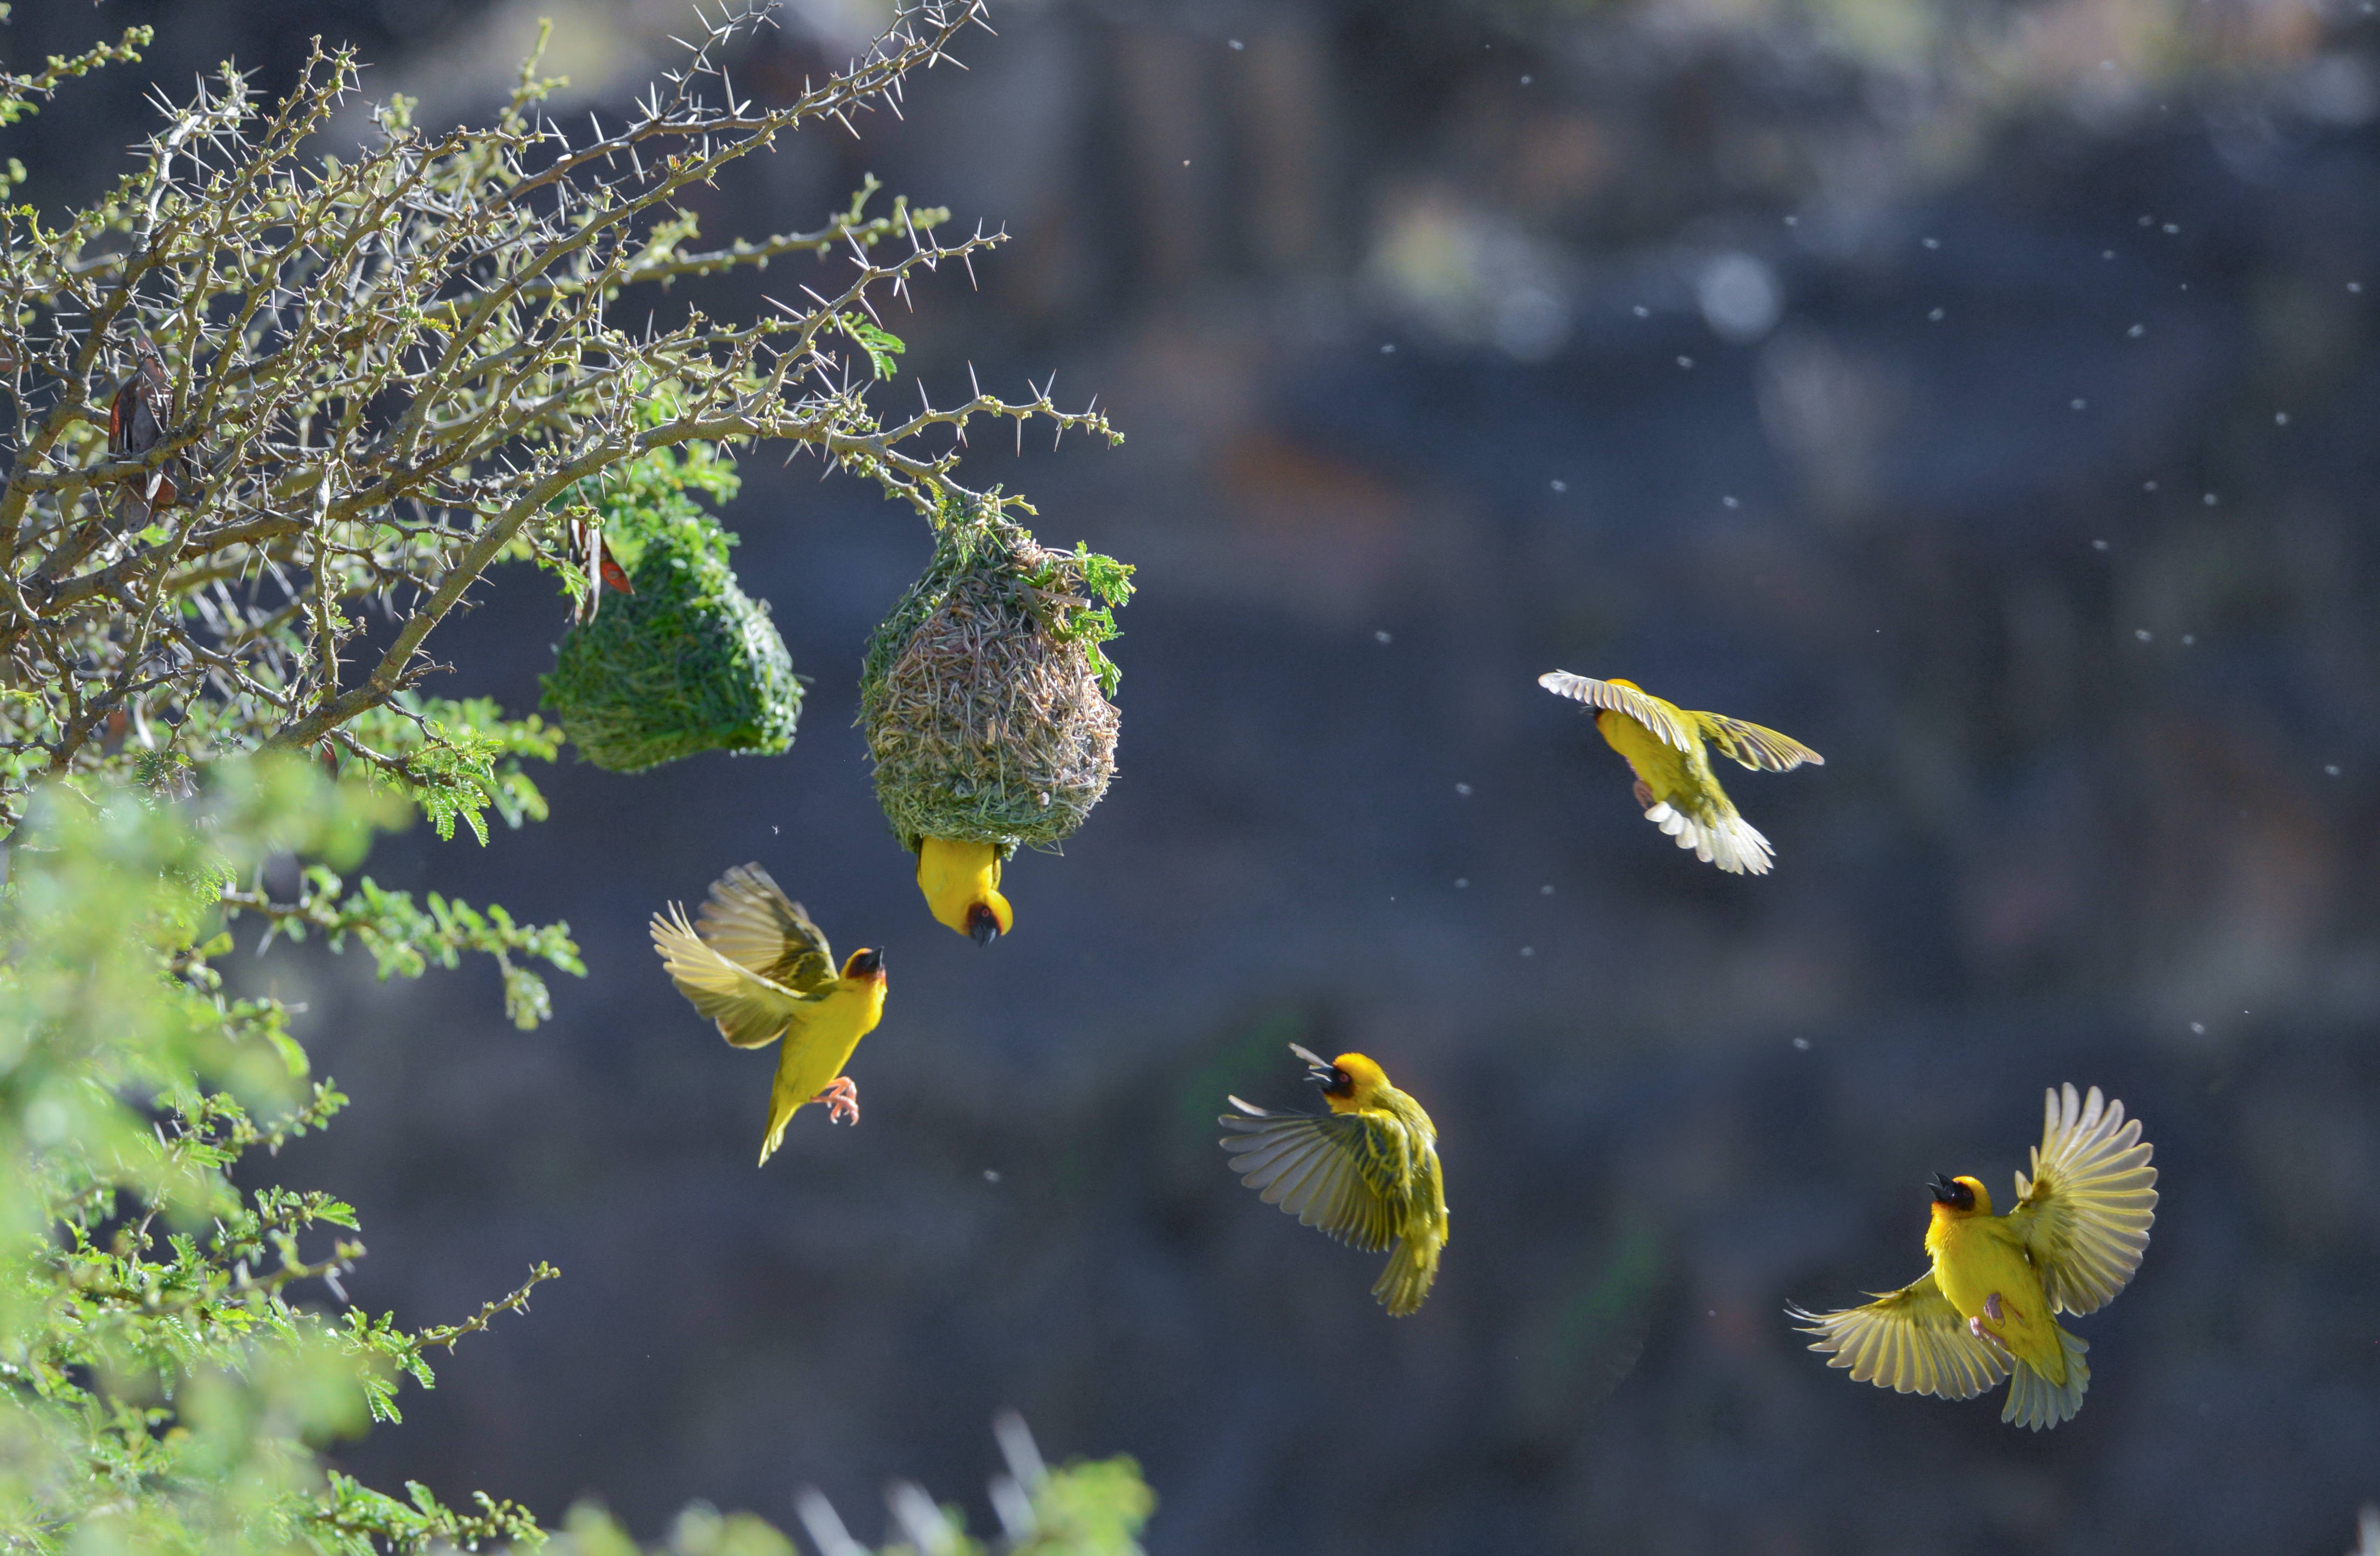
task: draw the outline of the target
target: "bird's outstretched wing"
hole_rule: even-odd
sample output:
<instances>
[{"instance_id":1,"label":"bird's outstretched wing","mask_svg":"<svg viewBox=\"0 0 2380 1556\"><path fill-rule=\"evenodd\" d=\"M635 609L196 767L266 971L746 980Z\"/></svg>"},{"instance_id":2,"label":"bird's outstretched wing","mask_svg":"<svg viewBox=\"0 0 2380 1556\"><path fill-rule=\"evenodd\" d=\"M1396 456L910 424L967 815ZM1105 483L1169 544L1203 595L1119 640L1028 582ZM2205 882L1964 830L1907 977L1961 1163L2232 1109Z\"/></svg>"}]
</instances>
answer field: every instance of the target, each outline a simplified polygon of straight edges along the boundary
<instances>
[{"instance_id":1,"label":"bird's outstretched wing","mask_svg":"<svg viewBox=\"0 0 2380 1556\"><path fill-rule=\"evenodd\" d=\"M1698 741L1674 709L1639 690L1556 669L1540 675L1539 684L1548 690L1633 719L1653 732L1657 737L1678 750L1690 752L1697 748Z\"/></svg>"},{"instance_id":2,"label":"bird's outstretched wing","mask_svg":"<svg viewBox=\"0 0 2380 1556\"><path fill-rule=\"evenodd\" d=\"M796 993L810 994L834 983L838 971L828 939L808 917L802 906L790 900L763 869L756 863L732 868L710 888L710 898L698 911L698 931L702 939L730 961Z\"/></svg>"},{"instance_id":3,"label":"bird's outstretched wing","mask_svg":"<svg viewBox=\"0 0 2380 1556\"><path fill-rule=\"evenodd\" d=\"M1404 1143L1384 1137L1401 1127L1393 1122L1354 1113L1320 1115L1270 1112L1232 1097L1228 1100L1245 1116L1221 1115L1217 1122L1235 1134L1218 1142L1232 1154L1227 1164L1269 1202L1339 1241L1368 1252L1386 1250L1398 1239L1402 1195L1397 1161Z\"/></svg>"},{"instance_id":4,"label":"bird's outstretched wing","mask_svg":"<svg viewBox=\"0 0 2380 1556\"><path fill-rule=\"evenodd\" d=\"M2033 1153L2033 1177L2016 1173L2017 1203L2009 1217L2043 1276L2045 1292L2054 1310L2088 1315L2110 1300L2132 1277L2145 1251L2157 1197L2151 1146L2142 1141L2139 1120L2126 1121L2121 1101L2105 1100L2095 1086L2082 1098L2070 1083L2046 1092L2045 1138Z\"/></svg>"},{"instance_id":5,"label":"bird's outstretched wing","mask_svg":"<svg viewBox=\"0 0 2380 1556\"><path fill-rule=\"evenodd\" d=\"M1819 1336L1810 1349L1831 1355L1828 1366L1848 1368L1852 1378L1901 1392L1929 1393L1950 1399L1970 1399L1997 1384L2010 1369L2006 1354L1971 1331L1929 1273L1916 1282L1862 1307L1816 1315L1790 1306L1787 1311L1803 1331Z\"/></svg>"},{"instance_id":6,"label":"bird's outstretched wing","mask_svg":"<svg viewBox=\"0 0 2380 1556\"><path fill-rule=\"evenodd\" d=\"M1695 711L1686 715L1720 753L1750 769L1783 772L1802 764L1825 765L1819 753L1776 731L1748 722L1709 712Z\"/></svg>"},{"instance_id":7,"label":"bird's outstretched wing","mask_svg":"<svg viewBox=\"0 0 2380 1556\"><path fill-rule=\"evenodd\" d=\"M655 915L650 927L653 941L675 986L701 1015L713 1020L729 1044L747 1048L763 1046L792 1030L796 1033L818 1004L820 996L804 996L731 960L696 934L680 906L673 903L668 916Z\"/></svg>"}]
</instances>

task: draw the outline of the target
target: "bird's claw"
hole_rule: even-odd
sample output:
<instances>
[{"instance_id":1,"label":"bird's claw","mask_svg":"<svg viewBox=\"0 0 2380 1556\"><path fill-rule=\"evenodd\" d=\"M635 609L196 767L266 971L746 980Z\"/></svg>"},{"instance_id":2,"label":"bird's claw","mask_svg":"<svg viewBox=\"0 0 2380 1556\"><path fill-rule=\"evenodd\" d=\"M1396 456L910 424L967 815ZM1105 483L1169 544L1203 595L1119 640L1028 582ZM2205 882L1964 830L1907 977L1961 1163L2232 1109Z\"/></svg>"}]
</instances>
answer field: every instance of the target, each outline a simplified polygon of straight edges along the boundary
<instances>
[{"instance_id":1,"label":"bird's claw","mask_svg":"<svg viewBox=\"0 0 2380 1556\"><path fill-rule=\"evenodd\" d=\"M1651 810L1657 803L1655 795L1649 785L1640 778L1635 781L1633 786L1633 794L1641 810Z\"/></svg>"},{"instance_id":2,"label":"bird's claw","mask_svg":"<svg viewBox=\"0 0 2380 1556\"><path fill-rule=\"evenodd\" d=\"M849 1077L839 1076L811 1100L827 1107L832 1124L848 1123L855 1125L859 1122L860 1112L856 1085Z\"/></svg>"},{"instance_id":3,"label":"bird's claw","mask_svg":"<svg viewBox=\"0 0 2380 1556\"><path fill-rule=\"evenodd\" d=\"M2003 1321L2004 1314L1999 1292L1993 1292L1988 1295L1984 1305L1985 1316L1996 1323Z\"/></svg>"}]
</instances>

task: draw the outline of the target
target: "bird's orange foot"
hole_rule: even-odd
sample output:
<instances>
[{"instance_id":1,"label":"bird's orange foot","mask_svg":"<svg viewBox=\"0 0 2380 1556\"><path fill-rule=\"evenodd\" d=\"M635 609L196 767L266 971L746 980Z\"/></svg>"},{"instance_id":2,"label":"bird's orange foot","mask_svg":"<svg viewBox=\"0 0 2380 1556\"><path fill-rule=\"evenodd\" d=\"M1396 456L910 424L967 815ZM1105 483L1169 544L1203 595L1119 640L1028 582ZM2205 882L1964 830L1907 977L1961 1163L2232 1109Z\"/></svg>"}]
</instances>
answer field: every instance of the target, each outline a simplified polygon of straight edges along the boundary
<instances>
[{"instance_id":1,"label":"bird's orange foot","mask_svg":"<svg viewBox=\"0 0 2380 1556\"><path fill-rule=\"evenodd\" d=\"M855 1083L847 1077L839 1076L811 1100L828 1107L831 1123L848 1123L855 1125L859 1122L860 1112Z\"/></svg>"}]
</instances>

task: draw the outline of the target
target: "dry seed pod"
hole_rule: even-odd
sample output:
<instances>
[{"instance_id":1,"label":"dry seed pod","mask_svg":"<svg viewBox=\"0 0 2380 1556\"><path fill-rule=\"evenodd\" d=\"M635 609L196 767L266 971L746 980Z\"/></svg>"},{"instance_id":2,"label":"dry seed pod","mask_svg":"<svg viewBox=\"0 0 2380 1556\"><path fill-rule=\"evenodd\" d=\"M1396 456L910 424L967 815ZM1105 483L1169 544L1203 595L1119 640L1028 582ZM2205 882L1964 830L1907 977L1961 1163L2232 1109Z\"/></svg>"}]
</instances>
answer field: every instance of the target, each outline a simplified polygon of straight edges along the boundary
<instances>
[{"instance_id":1,"label":"dry seed pod","mask_svg":"<svg viewBox=\"0 0 2380 1556\"><path fill-rule=\"evenodd\" d=\"M926 571L871 637L862 672L862 715L880 804L896 837L914 849L925 836L995 845L1006 855L1019 845L1050 846L1075 831L1104 793L1113 772L1119 714L1103 692L1097 620L1080 553L1049 551L987 501L944 507L934 553ZM1104 591L1112 604L1130 590L1118 582Z\"/></svg>"}]
</instances>

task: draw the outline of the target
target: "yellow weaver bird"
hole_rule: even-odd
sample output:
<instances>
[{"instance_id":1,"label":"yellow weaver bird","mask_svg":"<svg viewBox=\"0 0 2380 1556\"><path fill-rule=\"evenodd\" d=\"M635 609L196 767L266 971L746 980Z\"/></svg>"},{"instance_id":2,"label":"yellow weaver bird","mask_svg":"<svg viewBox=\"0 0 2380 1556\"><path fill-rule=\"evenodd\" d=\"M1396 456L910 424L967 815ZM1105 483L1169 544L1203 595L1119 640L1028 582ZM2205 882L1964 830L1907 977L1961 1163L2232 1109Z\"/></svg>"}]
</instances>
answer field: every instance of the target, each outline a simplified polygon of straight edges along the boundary
<instances>
[{"instance_id":1,"label":"yellow weaver bird","mask_svg":"<svg viewBox=\"0 0 2380 1556\"><path fill-rule=\"evenodd\" d=\"M1011 930L1014 914L1007 900L997 889L1002 873L1000 851L996 845L947 840L929 836L918 839L917 881L936 920L984 946Z\"/></svg>"},{"instance_id":2,"label":"yellow weaver bird","mask_svg":"<svg viewBox=\"0 0 2380 1556\"><path fill-rule=\"evenodd\" d=\"M1702 860L1730 873L1764 874L1769 869L1774 851L1767 839L1741 817L1714 775L1705 748L1706 742L1747 768L1782 772L1803 763L1824 765L1821 755L1774 730L1711 712L1684 711L1623 679L1599 680L1558 670L1540 675L1539 684L1553 692L1591 705L1597 731L1628 762L1635 775L1634 796L1649 820Z\"/></svg>"},{"instance_id":3,"label":"yellow weaver bird","mask_svg":"<svg viewBox=\"0 0 2380 1556\"><path fill-rule=\"evenodd\" d=\"M1378 1064L1359 1053L1345 1053L1330 1062L1293 1043L1291 1051L1310 1066L1307 1078L1320 1085L1330 1113L1324 1115L1269 1112L1232 1096L1227 1100L1245 1116L1221 1115L1217 1122L1235 1133L1219 1143L1232 1154L1228 1165L1269 1202L1342 1243L1367 1252L1395 1249L1373 1293L1393 1317L1416 1312L1433 1283L1450 1228L1433 1125L1421 1105L1391 1086Z\"/></svg>"},{"instance_id":4,"label":"yellow weaver bird","mask_svg":"<svg viewBox=\"0 0 2380 1556\"><path fill-rule=\"evenodd\" d=\"M1924 1244L1934 1266L1925 1278L1863 1307L1822 1314L1787 1308L1833 1367L1849 1368L1853 1379L1900 1392L1970 1399L2014 1374L2001 1418L2037 1430L2069 1419L2078 1411L2090 1379L2084 1342L2057 1323L2053 1314L2091 1314L2129 1283L2145 1250L2157 1198L2151 1147L2140 1140L2141 1125L2095 1087L2082 1099L2069 1083L2047 1093L2044 1140L2033 1153L2034 1177L2016 1173L2016 1205L2006 1216L1995 1217L1989 1193L1977 1178L1936 1176L1931 1222Z\"/></svg>"},{"instance_id":5,"label":"yellow weaver bird","mask_svg":"<svg viewBox=\"0 0 2380 1556\"><path fill-rule=\"evenodd\" d=\"M856 1085L840 1073L859 1042L880 1020L887 987L881 950L862 948L837 967L826 937L759 865L733 868L711 886L696 929L678 904L651 918L651 937L676 987L733 1046L754 1049L784 1039L771 1096L769 1127L759 1158L762 1165L775 1152L795 1111L810 1101L827 1106L832 1122L859 1122Z\"/></svg>"}]
</instances>

